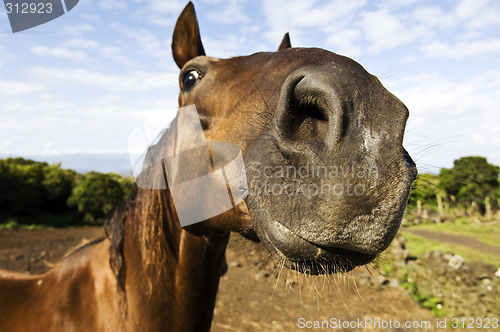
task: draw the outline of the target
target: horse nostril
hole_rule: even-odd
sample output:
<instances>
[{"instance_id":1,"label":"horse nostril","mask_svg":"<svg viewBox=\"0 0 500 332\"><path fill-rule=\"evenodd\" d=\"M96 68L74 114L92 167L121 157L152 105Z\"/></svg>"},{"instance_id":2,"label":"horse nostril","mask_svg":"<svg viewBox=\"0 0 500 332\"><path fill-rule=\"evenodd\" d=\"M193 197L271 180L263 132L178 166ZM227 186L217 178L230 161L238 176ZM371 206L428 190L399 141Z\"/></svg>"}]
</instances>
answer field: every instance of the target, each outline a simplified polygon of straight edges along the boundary
<instances>
[{"instance_id":1,"label":"horse nostril","mask_svg":"<svg viewBox=\"0 0 500 332\"><path fill-rule=\"evenodd\" d=\"M331 76L316 68L302 68L291 74L285 82L282 88L277 110L278 114L279 127L281 130L280 137L293 146L297 143L306 143L311 147L316 146L315 150L331 149L338 141L342 135L343 108L336 91L335 85Z\"/></svg>"},{"instance_id":2,"label":"horse nostril","mask_svg":"<svg viewBox=\"0 0 500 332\"><path fill-rule=\"evenodd\" d=\"M319 106L317 102L311 98L304 100L299 100L294 98L290 102L288 111L289 115L284 122L284 131L285 135L292 140L298 142L308 142L319 141L328 134L328 111Z\"/></svg>"},{"instance_id":3,"label":"horse nostril","mask_svg":"<svg viewBox=\"0 0 500 332\"><path fill-rule=\"evenodd\" d=\"M299 116L322 122L327 122L328 120L327 110L325 110L320 106L316 100L308 100L306 101L297 101L297 112Z\"/></svg>"}]
</instances>

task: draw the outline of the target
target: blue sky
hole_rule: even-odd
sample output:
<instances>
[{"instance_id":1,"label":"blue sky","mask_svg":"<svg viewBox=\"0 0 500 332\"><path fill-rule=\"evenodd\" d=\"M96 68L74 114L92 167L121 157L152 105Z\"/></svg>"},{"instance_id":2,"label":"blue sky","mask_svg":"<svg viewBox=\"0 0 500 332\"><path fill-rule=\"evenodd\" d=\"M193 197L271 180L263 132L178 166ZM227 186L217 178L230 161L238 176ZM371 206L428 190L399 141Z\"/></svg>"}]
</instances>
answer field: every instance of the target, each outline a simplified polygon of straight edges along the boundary
<instances>
[{"instance_id":1,"label":"blue sky","mask_svg":"<svg viewBox=\"0 0 500 332\"><path fill-rule=\"evenodd\" d=\"M485 155L491 163L500 164L500 2L493 0L461 0L439 1L415 0L343 1L261 0L194 0L206 53L211 56L228 57L275 50L285 32L290 32L293 46L321 47L350 57L359 62L407 105L411 112L404 144L416 161L421 172L434 172L441 167L451 167L454 159L470 155ZM24 32L12 34L4 9L0 10L0 154L28 156L42 154L127 152L128 134L141 123L153 119L173 118L177 110L178 70L171 57L170 45L174 22L188 1L135 0L131 1L82 0L74 9L58 19Z\"/></svg>"}]
</instances>

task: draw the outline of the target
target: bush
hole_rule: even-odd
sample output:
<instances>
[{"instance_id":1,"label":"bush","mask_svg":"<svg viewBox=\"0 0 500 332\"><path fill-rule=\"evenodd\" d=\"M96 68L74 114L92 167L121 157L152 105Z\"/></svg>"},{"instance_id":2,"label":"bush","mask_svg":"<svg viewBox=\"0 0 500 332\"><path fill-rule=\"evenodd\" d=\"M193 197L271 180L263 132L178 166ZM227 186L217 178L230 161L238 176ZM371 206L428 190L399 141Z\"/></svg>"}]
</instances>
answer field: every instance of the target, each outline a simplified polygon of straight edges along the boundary
<instances>
[{"instance_id":1,"label":"bush","mask_svg":"<svg viewBox=\"0 0 500 332\"><path fill-rule=\"evenodd\" d=\"M0 222L6 227L12 227L41 224L57 227L65 227L81 223L100 224L102 220L115 204L121 201L135 189L135 184L132 179L123 177L117 174L104 174L92 172L82 175L72 170L62 169L59 164L54 165L21 158L9 158L0 160ZM16 225L8 222L16 219Z\"/></svg>"},{"instance_id":2,"label":"bush","mask_svg":"<svg viewBox=\"0 0 500 332\"><path fill-rule=\"evenodd\" d=\"M68 205L76 208L82 216L84 222L89 224L98 225L102 224L105 216L110 213L114 206L125 199L135 187L131 180L127 180L119 175L112 173L106 174L91 172L85 175L83 179L74 187L71 195L68 199Z\"/></svg>"}]
</instances>

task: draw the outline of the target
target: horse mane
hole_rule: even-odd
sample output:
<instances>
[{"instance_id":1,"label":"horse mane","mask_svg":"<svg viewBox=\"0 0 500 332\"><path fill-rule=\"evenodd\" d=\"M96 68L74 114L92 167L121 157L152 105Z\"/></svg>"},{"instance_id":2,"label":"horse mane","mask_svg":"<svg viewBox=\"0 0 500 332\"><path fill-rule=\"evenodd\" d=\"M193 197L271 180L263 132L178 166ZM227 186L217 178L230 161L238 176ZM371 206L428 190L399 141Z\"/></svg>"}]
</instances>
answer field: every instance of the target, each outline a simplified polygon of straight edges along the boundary
<instances>
[{"instance_id":1,"label":"horse mane","mask_svg":"<svg viewBox=\"0 0 500 332\"><path fill-rule=\"evenodd\" d=\"M133 203L136 193L135 191L129 198L116 206L106 220L104 225L105 235L109 242L109 261L111 269L117 280L117 289L119 296L119 305L126 314L127 310L126 301L125 276L126 272L125 267L125 262L123 252L123 247L125 235L125 221L129 212L130 207Z\"/></svg>"},{"instance_id":2,"label":"horse mane","mask_svg":"<svg viewBox=\"0 0 500 332\"><path fill-rule=\"evenodd\" d=\"M124 244L126 236L130 237L137 246L140 257L140 267L143 271L149 284L148 295L152 294L152 285L157 284L166 286L166 282L174 275L175 263L178 259L180 238L180 229L169 189L146 189L138 187L126 200L115 207L105 222L105 233L110 243L109 252L110 266L117 280L119 293L126 297L125 291L126 271L125 267L127 263L124 257ZM162 137L158 143L149 148L146 158L154 156L168 148L168 135L172 132L172 128L168 128L161 133Z\"/></svg>"},{"instance_id":3,"label":"horse mane","mask_svg":"<svg viewBox=\"0 0 500 332\"><path fill-rule=\"evenodd\" d=\"M97 244L105 240L107 238L104 236L99 236L99 237L89 240L84 240L80 243L67 251L61 259L65 259L92 245Z\"/></svg>"},{"instance_id":4,"label":"horse mane","mask_svg":"<svg viewBox=\"0 0 500 332\"><path fill-rule=\"evenodd\" d=\"M130 226L133 231L133 236L136 236L136 242L140 246L139 250L144 270L149 283L149 294L151 294L153 283L166 286L163 281L168 281L174 274L175 267L179 254L180 235L180 230L171 199L170 193L168 189L138 189L135 209L129 218Z\"/></svg>"}]
</instances>

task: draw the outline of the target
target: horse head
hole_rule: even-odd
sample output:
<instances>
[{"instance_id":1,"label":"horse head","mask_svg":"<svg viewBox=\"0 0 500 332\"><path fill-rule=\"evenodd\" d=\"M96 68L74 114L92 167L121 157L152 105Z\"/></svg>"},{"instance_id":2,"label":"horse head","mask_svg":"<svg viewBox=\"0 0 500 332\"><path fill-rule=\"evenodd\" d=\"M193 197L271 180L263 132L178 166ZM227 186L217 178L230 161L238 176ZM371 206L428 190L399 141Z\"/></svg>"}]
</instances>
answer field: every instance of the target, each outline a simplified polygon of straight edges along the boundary
<instances>
[{"instance_id":1,"label":"horse head","mask_svg":"<svg viewBox=\"0 0 500 332\"><path fill-rule=\"evenodd\" d=\"M210 57L205 54L193 5L189 3L179 17L173 35L172 49L174 59L180 69L179 82L180 87L179 106L195 105L207 142L230 142L239 146L244 160L248 185L246 198L227 213L186 228L195 233L203 233L204 229L213 228L239 232L251 240L261 242L273 256L289 267L309 274L330 273L349 270L371 261L390 244L400 226L412 182L416 176L416 166L402 145L408 110L401 101L384 88L380 81L356 62L346 57L319 48L292 48L287 33L277 52L265 52L225 59Z\"/></svg>"}]
</instances>

